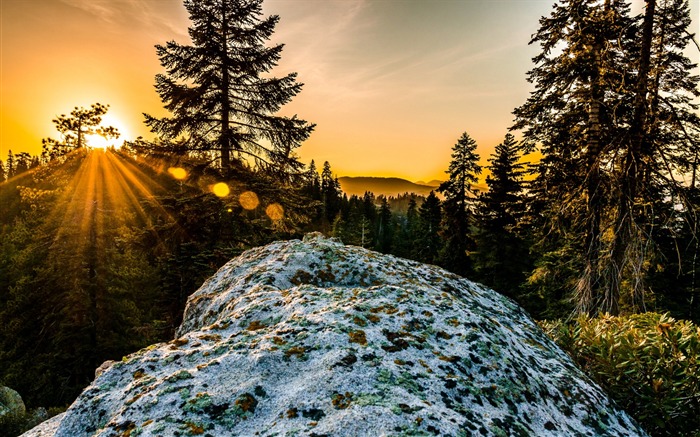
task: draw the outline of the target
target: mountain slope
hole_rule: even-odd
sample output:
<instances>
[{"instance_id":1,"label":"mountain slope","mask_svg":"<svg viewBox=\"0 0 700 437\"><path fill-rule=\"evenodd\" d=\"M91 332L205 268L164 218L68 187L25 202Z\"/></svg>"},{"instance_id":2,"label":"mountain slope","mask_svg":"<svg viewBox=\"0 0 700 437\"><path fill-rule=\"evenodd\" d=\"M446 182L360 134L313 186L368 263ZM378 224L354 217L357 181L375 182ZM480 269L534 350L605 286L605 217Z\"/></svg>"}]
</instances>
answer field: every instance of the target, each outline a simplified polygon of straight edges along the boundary
<instances>
[{"instance_id":1,"label":"mountain slope","mask_svg":"<svg viewBox=\"0 0 700 437\"><path fill-rule=\"evenodd\" d=\"M408 193L413 193L426 196L438 186L433 186L417 184L401 178L365 177L338 177L342 191L349 196L354 195L362 197L367 190L377 195L392 196L396 197L401 194Z\"/></svg>"}]
</instances>

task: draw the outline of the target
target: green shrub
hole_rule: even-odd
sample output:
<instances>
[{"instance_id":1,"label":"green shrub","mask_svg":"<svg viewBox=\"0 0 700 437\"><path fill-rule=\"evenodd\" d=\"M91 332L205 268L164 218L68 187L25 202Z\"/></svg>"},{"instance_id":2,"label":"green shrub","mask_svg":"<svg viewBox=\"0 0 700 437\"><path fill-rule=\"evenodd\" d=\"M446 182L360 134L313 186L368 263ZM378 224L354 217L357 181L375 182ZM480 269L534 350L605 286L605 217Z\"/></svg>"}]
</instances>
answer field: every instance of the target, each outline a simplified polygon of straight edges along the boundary
<instances>
[{"instance_id":1,"label":"green shrub","mask_svg":"<svg viewBox=\"0 0 700 437\"><path fill-rule=\"evenodd\" d=\"M607 315L596 318L581 317L573 322L540 322L543 328L574 360L588 375L602 386L616 403L636 419L653 436L700 436L700 328L687 321L677 321L666 314L646 313L637 315L613 317Z\"/></svg>"},{"instance_id":2,"label":"green shrub","mask_svg":"<svg viewBox=\"0 0 700 437\"><path fill-rule=\"evenodd\" d=\"M43 408L39 408L32 410L8 415L0 416L0 436L13 437L18 436L44 421L50 417L48 412Z\"/></svg>"}]
</instances>

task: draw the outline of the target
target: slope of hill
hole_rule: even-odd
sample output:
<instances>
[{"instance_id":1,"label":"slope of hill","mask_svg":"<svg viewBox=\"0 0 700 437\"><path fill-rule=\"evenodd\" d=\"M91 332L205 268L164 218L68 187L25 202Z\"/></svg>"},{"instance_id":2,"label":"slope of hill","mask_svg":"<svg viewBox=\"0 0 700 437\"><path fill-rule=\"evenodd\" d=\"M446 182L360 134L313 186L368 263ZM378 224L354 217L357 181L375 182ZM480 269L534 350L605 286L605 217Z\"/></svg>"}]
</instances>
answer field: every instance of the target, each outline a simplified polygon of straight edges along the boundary
<instances>
[{"instance_id":1,"label":"slope of hill","mask_svg":"<svg viewBox=\"0 0 700 437\"><path fill-rule=\"evenodd\" d=\"M368 191L373 193L377 196L381 195L388 196L397 196L406 193L412 193L423 196L427 196L432 191L436 191L438 187L442 182L437 180L432 180L428 182L419 181L415 183L404 179L392 177L344 177L338 177L342 191L349 196L353 195L362 196ZM483 192L488 189L486 184L480 183L472 186L478 191ZM441 198L443 197L436 192L437 196Z\"/></svg>"},{"instance_id":2,"label":"slope of hill","mask_svg":"<svg viewBox=\"0 0 700 437\"><path fill-rule=\"evenodd\" d=\"M426 196L432 191L436 189L437 185L433 186L414 183L404 179L398 178L370 177L338 177L341 188L348 196L354 195L363 196L366 191L370 191L376 195L395 196L405 193L413 193Z\"/></svg>"},{"instance_id":3,"label":"slope of hill","mask_svg":"<svg viewBox=\"0 0 700 437\"><path fill-rule=\"evenodd\" d=\"M433 187L437 187L444 181L442 181L434 179L433 180L426 182L425 182L421 180L414 182L417 184L421 185L425 185Z\"/></svg>"}]
</instances>

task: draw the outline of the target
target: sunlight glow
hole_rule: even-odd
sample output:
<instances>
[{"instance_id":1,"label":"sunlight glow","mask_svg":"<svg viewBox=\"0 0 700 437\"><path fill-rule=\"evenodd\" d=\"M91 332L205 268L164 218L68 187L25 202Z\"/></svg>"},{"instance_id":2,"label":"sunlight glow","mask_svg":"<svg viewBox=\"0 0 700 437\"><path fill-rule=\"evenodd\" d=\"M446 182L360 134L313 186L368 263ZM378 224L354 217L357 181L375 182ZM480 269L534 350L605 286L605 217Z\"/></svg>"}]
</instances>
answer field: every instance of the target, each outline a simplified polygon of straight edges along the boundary
<instances>
[{"instance_id":1,"label":"sunlight glow","mask_svg":"<svg viewBox=\"0 0 700 437\"><path fill-rule=\"evenodd\" d=\"M96 149L106 149L111 146L114 145L115 139L108 139L98 134L85 135L85 141L88 147Z\"/></svg>"},{"instance_id":2,"label":"sunlight glow","mask_svg":"<svg viewBox=\"0 0 700 437\"><path fill-rule=\"evenodd\" d=\"M284 209L281 205L277 203L273 203L268 206L265 211L267 216L274 221L282 220L284 217Z\"/></svg>"},{"instance_id":3,"label":"sunlight glow","mask_svg":"<svg viewBox=\"0 0 700 437\"><path fill-rule=\"evenodd\" d=\"M168 169L168 173L170 173L172 177L178 180L183 180L188 176L187 172L184 168L178 167L171 167Z\"/></svg>"},{"instance_id":4,"label":"sunlight glow","mask_svg":"<svg viewBox=\"0 0 700 437\"><path fill-rule=\"evenodd\" d=\"M106 150L108 147L119 148L123 143L123 138L128 137L128 129L126 129L124 123L120 121L120 119L109 113L107 113L101 117L101 122L99 127L107 128L110 127L115 128L118 134L117 138L110 136L103 136L98 133L87 135L85 137L85 143L89 148Z\"/></svg>"},{"instance_id":5,"label":"sunlight glow","mask_svg":"<svg viewBox=\"0 0 700 437\"><path fill-rule=\"evenodd\" d=\"M63 194L59 199L57 207L51 211L49 220L59 220L61 224L52 248L63 253L68 250L72 255L70 262L79 262L85 259L104 256L108 248L108 229L117 229L131 226L137 221L148 227L152 226L151 218L154 211L171 224L176 222L157 200L156 193L165 192L164 188L145 174L134 164L108 150L90 149L74 152L85 154L83 161ZM150 212L143 208L147 204ZM161 244L159 239L156 244Z\"/></svg>"},{"instance_id":6,"label":"sunlight glow","mask_svg":"<svg viewBox=\"0 0 700 437\"><path fill-rule=\"evenodd\" d=\"M246 191L239 196L239 201L241 205L244 209L251 210L255 209L260 204L258 197L254 192L250 191Z\"/></svg>"},{"instance_id":7,"label":"sunlight glow","mask_svg":"<svg viewBox=\"0 0 700 437\"><path fill-rule=\"evenodd\" d=\"M226 183L222 182L221 182L212 186L211 191L212 189L213 195L214 194L219 197L225 197L229 195L230 193L230 189Z\"/></svg>"}]
</instances>

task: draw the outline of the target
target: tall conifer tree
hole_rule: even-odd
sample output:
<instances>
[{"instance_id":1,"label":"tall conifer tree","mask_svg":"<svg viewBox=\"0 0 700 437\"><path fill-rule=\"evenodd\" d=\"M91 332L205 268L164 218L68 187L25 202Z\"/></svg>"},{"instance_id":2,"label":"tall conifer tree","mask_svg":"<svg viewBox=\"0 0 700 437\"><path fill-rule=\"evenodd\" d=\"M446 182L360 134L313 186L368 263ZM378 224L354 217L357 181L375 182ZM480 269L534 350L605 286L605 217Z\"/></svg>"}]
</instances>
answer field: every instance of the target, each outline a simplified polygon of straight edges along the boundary
<instances>
[{"instance_id":1,"label":"tall conifer tree","mask_svg":"<svg viewBox=\"0 0 700 437\"><path fill-rule=\"evenodd\" d=\"M619 313L621 303L631 310L643 309L645 271L654 255L654 237L661 228L671 226L684 191L682 180L692 180L695 175L699 124L693 99L698 96L697 78L690 74L693 65L683 55L683 49L690 40L687 0L647 0L647 8L641 17L630 18L628 3L621 0L562 0L556 4L551 15L542 19L540 28L531 41L541 43L542 53L533 59L536 65L529 73L529 80L535 84L535 89L525 104L515 110L516 120L514 128L523 130L525 145L531 148L539 147L543 155L533 190L546 197L540 212L545 219L540 248L573 256L559 256L559 265L545 252L543 256L551 270L577 272L571 283L558 281L562 286L574 288L577 311L595 315L599 312ZM686 203L684 210L689 212L693 208Z\"/></svg>"},{"instance_id":2,"label":"tall conifer tree","mask_svg":"<svg viewBox=\"0 0 700 437\"><path fill-rule=\"evenodd\" d=\"M477 146L476 142L465 131L454 146L448 171L449 179L441 184L438 189L445 197L443 204L444 209L443 226L443 236L446 242L440 254L441 265L449 270L459 274L464 275L470 272L469 260L467 252L473 248L470 226L473 221L473 205L476 193L471 184L478 182L478 176L481 172L481 167L478 163L480 157L475 152Z\"/></svg>"},{"instance_id":3,"label":"tall conifer tree","mask_svg":"<svg viewBox=\"0 0 700 437\"><path fill-rule=\"evenodd\" d=\"M528 251L518 226L524 214L523 179L525 172L524 164L520 161L522 154L522 146L517 142L512 134L507 134L503 142L497 145L487 167L492 173L485 179L489 190L479 196L477 216L476 250L473 263L478 277L485 283L498 291L511 297L515 297L517 289L524 280L524 275L528 268Z\"/></svg>"},{"instance_id":4,"label":"tall conifer tree","mask_svg":"<svg viewBox=\"0 0 700 437\"><path fill-rule=\"evenodd\" d=\"M574 286L581 311L595 313L606 292L600 278L602 271L600 258L603 233L602 220L607 188L601 169L606 163L606 157L614 152L620 133L613 121L630 106L620 89L624 79L624 47L634 26L628 17L628 6L619 0L563 0L556 4L551 15L540 20L541 26L530 43L540 43L543 52L532 60L537 64L529 73L528 80L535 84L535 89L525 104L515 110L516 120L515 129L523 129L523 144L529 149L539 147L543 157L538 167L537 190L548 197L543 214L548 218L544 234L575 244L573 251L581 253L579 274Z\"/></svg>"},{"instance_id":5,"label":"tall conifer tree","mask_svg":"<svg viewBox=\"0 0 700 437\"><path fill-rule=\"evenodd\" d=\"M622 296L630 307L637 310L645 308L646 277L651 260L659 249L658 238L676 227L680 219L695 221L694 212L698 204L689 192L695 189L700 145L700 120L697 113L698 77L691 72L696 66L684 54L684 50L694 36L687 31L691 21L687 0L647 0L639 36L630 50L631 63L636 74L629 90L633 104L628 131L619 154L620 158L616 166L619 170L615 176L615 216L613 226L615 233L611 251L611 261L606 272L613 296ZM625 294L624 282L631 283Z\"/></svg>"},{"instance_id":6,"label":"tall conifer tree","mask_svg":"<svg viewBox=\"0 0 700 437\"><path fill-rule=\"evenodd\" d=\"M325 160L321 176L321 194L325 216L328 222L329 223L333 223L340 210L340 206L342 198L342 193L338 179L334 177L329 162Z\"/></svg>"},{"instance_id":7,"label":"tall conifer tree","mask_svg":"<svg viewBox=\"0 0 700 437\"><path fill-rule=\"evenodd\" d=\"M298 171L302 165L295 157L294 151L312 132L314 125L298 118L275 115L283 105L289 102L301 89L302 85L296 79L296 72L277 79L268 75L280 59L283 45L266 46L279 20L277 15L262 18L262 0L184 0L192 24L189 30L191 45L185 45L172 41L156 47L160 61L167 73L156 75L156 89L172 116L161 118L146 115L146 122L154 132L166 139L185 138L187 149L219 160L224 173L228 172L232 164L248 163L283 176L293 171Z\"/></svg>"},{"instance_id":8,"label":"tall conifer tree","mask_svg":"<svg viewBox=\"0 0 700 437\"><path fill-rule=\"evenodd\" d=\"M418 239L415 244L413 258L419 261L432 264L437 264L439 252L442 247L442 240L440 236L441 224L443 218L441 201L432 190L420 207L418 213Z\"/></svg>"}]
</instances>

